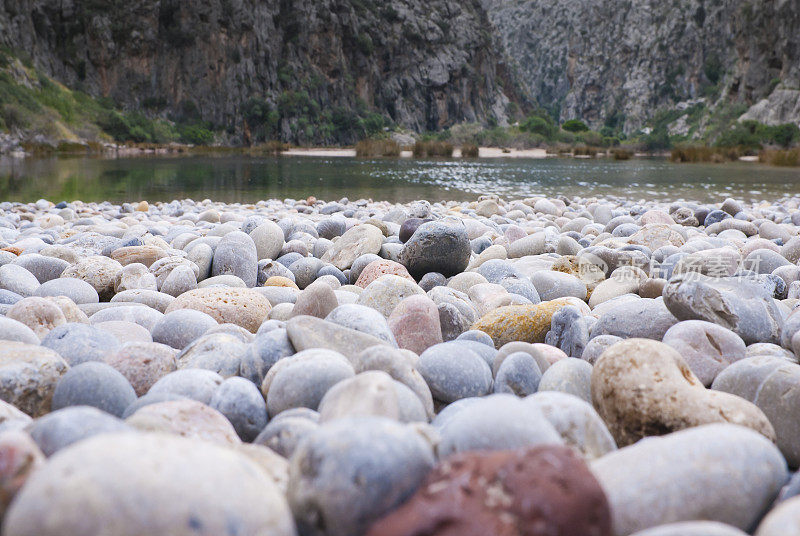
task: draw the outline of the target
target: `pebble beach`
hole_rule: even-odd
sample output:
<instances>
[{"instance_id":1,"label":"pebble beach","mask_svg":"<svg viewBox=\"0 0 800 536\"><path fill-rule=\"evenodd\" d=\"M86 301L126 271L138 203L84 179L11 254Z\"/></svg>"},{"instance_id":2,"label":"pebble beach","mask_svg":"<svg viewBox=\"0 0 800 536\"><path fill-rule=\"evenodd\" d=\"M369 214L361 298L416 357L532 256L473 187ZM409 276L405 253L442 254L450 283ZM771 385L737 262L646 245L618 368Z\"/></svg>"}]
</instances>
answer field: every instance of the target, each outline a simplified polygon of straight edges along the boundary
<instances>
[{"instance_id":1,"label":"pebble beach","mask_svg":"<svg viewBox=\"0 0 800 536\"><path fill-rule=\"evenodd\" d=\"M721 198L716 203L656 202L580 197L506 199L486 194L469 202L273 199L250 204L192 200L114 204L74 202L0 203L0 508L3 536L165 535L464 536L800 536L800 270L800 196L753 204Z\"/></svg>"}]
</instances>

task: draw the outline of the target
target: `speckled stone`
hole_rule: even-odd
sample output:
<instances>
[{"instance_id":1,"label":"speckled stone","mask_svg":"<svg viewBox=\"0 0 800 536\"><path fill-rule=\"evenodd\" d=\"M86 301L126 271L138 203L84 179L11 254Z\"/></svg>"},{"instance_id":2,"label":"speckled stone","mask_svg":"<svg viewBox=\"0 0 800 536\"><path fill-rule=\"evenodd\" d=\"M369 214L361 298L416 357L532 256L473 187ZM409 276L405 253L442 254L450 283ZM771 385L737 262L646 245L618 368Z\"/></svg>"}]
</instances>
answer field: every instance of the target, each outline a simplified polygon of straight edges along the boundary
<instances>
[{"instance_id":1,"label":"speckled stone","mask_svg":"<svg viewBox=\"0 0 800 536\"><path fill-rule=\"evenodd\" d=\"M17 302L8 309L6 317L20 322L29 327L41 340L54 328L66 324L67 321L61 309L54 303L44 298L34 297L28 297Z\"/></svg>"},{"instance_id":2,"label":"speckled stone","mask_svg":"<svg viewBox=\"0 0 800 536\"><path fill-rule=\"evenodd\" d=\"M143 396L161 378L171 372L177 370L176 359L177 351L167 345L151 342L135 342L126 344L105 356L104 361L125 376L131 384L137 396Z\"/></svg>"},{"instance_id":3,"label":"speckled stone","mask_svg":"<svg viewBox=\"0 0 800 536\"><path fill-rule=\"evenodd\" d=\"M417 493L401 507L372 526L367 536L398 536L412 534L446 536L506 535L510 536L583 535L611 536L611 516L604 492L583 460L568 448L561 446L539 446L527 449L486 452L472 452L456 455L440 463L427 477ZM502 490L502 500L496 499L495 490Z\"/></svg>"},{"instance_id":4,"label":"speckled stone","mask_svg":"<svg viewBox=\"0 0 800 536\"><path fill-rule=\"evenodd\" d=\"M704 424L724 422L752 428L771 440L775 440L775 431L763 412L750 402L736 396L706 389L692 372L679 353L664 343L645 339L627 339L608 348L596 363L592 372L591 391L593 404L608 426L618 445L623 446L631 444L646 436L659 435Z\"/></svg>"},{"instance_id":5,"label":"speckled stone","mask_svg":"<svg viewBox=\"0 0 800 536\"><path fill-rule=\"evenodd\" d=\"M323 426L301 443L290 460L288 495L289 502L300 532L308 535L347 536L364 533L372 523L395 508L415 491L434 464L434 455L430 445L422 437L403 425L387 419L374 417L364 417L336 420Z\"/></svg>"},{"instance_id":6,"label":"speckled stone","mask_svg":"<svg viewBox=\"0 0 800 536\"><path fill-rule=\"evenodd\" d=\"M4 342L0 347L0 399L13 405L30 416L36 417L50 412L53 393L60 378L69 368L65 361L57 353L50 349L18 342Z\"/></svg>"},{"instance_id":7,"label":"speckled stone","mask_svg":"<svg viewBox=\"0 0 800 536\"><path fill-rule=\"evenodd\" d=\"M283 495L267 474L244 455L224 447L177 437L152 434L107 434L88 439L66 449L47 463L46 468L31 478L6 516L4 529L9 536L37 535L46 536L98 536L110 531L119 536L131 536L145 534L170 534L174 536L191 536L229 533L232 525L242 534L268 533L275 536L292 536L296 533L291 514ZM137 508L120 511L120 504L136 504ZM47 501L48 509L41 511L42 501ZM52 489L61 491L53 496Z\"/></svg>"},{"instance_id":8,"label":"speckled stone","mask_svg":"<svg viewBox=\"0 0 800 536\"><path fill-rule=\"evenodd\" d=\"M550 328L553 315L564 306L574 305L570 298L563 298L538 304L526 305L514 305L497 308L482 317L472 325L471 329L485 332L494 340L495 346L499 348L508 342L517 341L536 343L544 342L545 337Z\"/></svg>"},{"instance_id":9,"label":"speckled stone","mask_svg":"<svg viewBox=\"0 0 800 536\"><path fill-rule=\"evenodd\" d=\"M189 291L179 297L167 308L166 313L181 309L194 309L205 313L221 323L233 323L241 326L254 333L266 318L271 308L269 301L256 291L249 289L211 287Z\"/></svg>"}]
</instances>

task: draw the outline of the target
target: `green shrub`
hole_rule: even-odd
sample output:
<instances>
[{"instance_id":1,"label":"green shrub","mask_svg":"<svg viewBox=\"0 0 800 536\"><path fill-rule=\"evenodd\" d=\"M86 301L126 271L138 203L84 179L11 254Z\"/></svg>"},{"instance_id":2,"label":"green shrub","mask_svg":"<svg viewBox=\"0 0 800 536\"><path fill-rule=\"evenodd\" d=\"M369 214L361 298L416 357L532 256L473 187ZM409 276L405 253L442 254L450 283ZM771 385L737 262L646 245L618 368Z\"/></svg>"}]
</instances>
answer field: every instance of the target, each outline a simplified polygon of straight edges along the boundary
<instances>
[{"instance_id":1,"label":"green shrub","mask_svg":"<svg viewBox=\"0 0 800 536\"><path fill-rule=\"evenodd\" d=\"M771 141L785 148L791 145L800 138L800 128L796 125L792 123L787 123L771 127L767 127L771 129L770 136Z\"/></svg>"},{"instance_id":2,"label":"green shrub","mask_svg":"<svg viewBox=\"0 0 800 536\"><path fill-rule=\"evenodd\" d=\"M214 140L214 133L203 125L199 124L192 125L186 125L179 127L180 139L182 142L194 145L203 146L211 145Z\"/></svg>"},{"instance_id":3,"label":"green shrub","mask_svg":"<svg viewBox=\"0 0 800 536\"><path fill-rule=\"evenodd\" d=\"M578 133L575 137L577 141L581 142L587 145L594 146L599 146L603 144L603 137L598 133L594 131L590 131L586 130L588 131Z\"/></svg>"},{"instance_id":4,"label":"green shrub","mask_svg":"<svg viewBox=\"0 0 800 536\"><path fill-rule=\"evenodd\" d=\"M551 138L556 134L557 128L550 119L536 115L526 118L520 125L520 130L541 135L545 138Z\"/></svg>"},{"instance_id":5,"label":"green shrub","mask_svg":"<svg viewBox=\"0 0 800 536\"><path fill-rule=\"evenodd\" d=\"M588 131L589 127L583 122L577 119L572 119L565 122L561 127L564 130L568 132L581 132Z\"/></svg>"}]
</instances>

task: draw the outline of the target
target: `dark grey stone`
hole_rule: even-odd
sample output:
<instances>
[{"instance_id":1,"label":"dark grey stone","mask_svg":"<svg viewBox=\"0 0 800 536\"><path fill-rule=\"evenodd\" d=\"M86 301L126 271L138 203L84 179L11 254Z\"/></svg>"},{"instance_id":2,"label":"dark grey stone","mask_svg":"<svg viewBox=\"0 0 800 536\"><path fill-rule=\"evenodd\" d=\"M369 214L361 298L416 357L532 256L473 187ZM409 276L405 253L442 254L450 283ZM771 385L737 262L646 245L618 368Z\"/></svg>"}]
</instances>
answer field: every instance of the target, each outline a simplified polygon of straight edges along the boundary
<instances>
[{"instance_id":1,"label":"dark grey stone","mask_svg":"<svg viewBox=\"0 0 800 536\"><path fill-rule=\"evenodd\" d=\"M220 412L230 421L240 438L245 442L249 442L256 438L261 430L266 426L268 419L265 401L257 387L249 380L238 377L231 377L222 382L214 393L209 403L210 407Z\"/></svg>"},{"instance_id":2,"label":"dark grey stone","mask_svg":"<svg viewBox=\"0 0 800 536\"><path fill-rule=\"evenodd\" d=\"M74 406L85 405L97 408L117 417L122 415L126 407L137 399L134 389L125 377L119 372L105 363L93 362L85 362L69 369L58 382L54 391L52 405L53 410Z\"/></svg>"}]
</instances>

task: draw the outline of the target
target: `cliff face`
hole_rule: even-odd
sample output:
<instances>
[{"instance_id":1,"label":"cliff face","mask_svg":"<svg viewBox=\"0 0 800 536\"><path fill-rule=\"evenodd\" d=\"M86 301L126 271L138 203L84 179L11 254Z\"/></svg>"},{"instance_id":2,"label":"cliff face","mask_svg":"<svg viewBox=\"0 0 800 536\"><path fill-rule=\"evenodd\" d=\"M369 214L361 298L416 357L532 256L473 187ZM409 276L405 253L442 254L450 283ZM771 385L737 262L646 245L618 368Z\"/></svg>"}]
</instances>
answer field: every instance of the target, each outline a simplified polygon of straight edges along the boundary
<instances>
[{"instance_id":1,"label":"cliff face","mask_svg":"<svg viewBox=\"0 0 800 536\"><path fill-rule=\"evenodd\" d=\"M484 4L508 52L519 63L521 76L537 102L560 115L561 119L582 118L595 127L623 122L626 133L637 130L660 108L670 108L682 101L702 99L710 106L733 102L754 105L777 90L797 90L800 65L800 3L789 0L532 0L484 0ZM776 93L774 104L762 103L761 107L769 112L758 114L763 119L800 122L797 91ZM774 113L779 100L782 113Z\"/></svg>"},{"instance_id":2,"label":"cliff face","mask_svg":"<svg viewBox=\"0 0 800 536\"><path fill-rule=\"evenodd\" d=\"M205 0L4 0L0 5L0 45L28 53L37 67L70 87L98 96L107 96L126 109L188 121L201 120L227 130L233 141L251 138L280 137L287 141L324 143L351 142L363 135L364 121L370 119L374 128L377 114L398 125L418 131L439 129L459 122L504 123L508 118L509 102L520 100L479 0Z\"/></svg>"}]
</instances>

